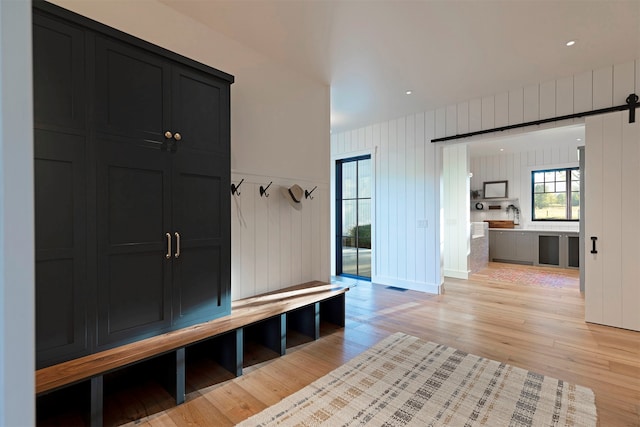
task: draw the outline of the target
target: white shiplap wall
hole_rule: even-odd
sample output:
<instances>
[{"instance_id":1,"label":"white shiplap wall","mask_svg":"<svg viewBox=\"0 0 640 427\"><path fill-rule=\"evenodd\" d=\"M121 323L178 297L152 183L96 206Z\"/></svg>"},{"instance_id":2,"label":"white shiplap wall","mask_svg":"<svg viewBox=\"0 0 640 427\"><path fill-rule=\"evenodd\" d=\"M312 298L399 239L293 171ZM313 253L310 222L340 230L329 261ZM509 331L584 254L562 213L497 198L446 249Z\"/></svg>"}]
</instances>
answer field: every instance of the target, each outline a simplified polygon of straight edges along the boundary
<instances>
[{"instance_id":1,"label":"white shiplap wall","mask_svg":"<svg viewBox=\"0 0 640 427\"><path fill-rule=\"evenodd\" d=\"M529 150L496 155L470 158L470 170L473 174L471 181L471 190L482 189L482 183L486 181L508 180L508 195L510 199L518 199L517 201L493 202L483 201L485 208L481 210L475 210L475 202L471 204L471 222L477 222L488 220L499 220L514 219L512 215L507 215L506 206L512 203L520 208L520 224L522 228L553 230L553 229L578 231L579 223L575 222L531 222L531 171L535 170L565 167L577 167L579 162L577 151L577 147L585 143L570 140L551 147L541 148L533 147ZM501 204L502 210L488 210L487 204Z\"/></svg>"},{"instance_id":2,"label":"white shiplap wall","mask_svg":"<svg viewBox=\"0 0 640 427\"><path fill-rule=\"evenodd\" d=\"M237 184L244 179L239 189L240 195L232 195L231 206L232 228L232 275L231 296L233 300L251 296L314 280L329 281L329 204L327 183L322 183L237 173L232 173L232 182ZM304 189L311 191L315 185L319 187L312 193L313 199L302 199L302 209L296 210L281 193L281 188L288 188L294 184L298 184ZM265 187L273 181L267 192L270 197L260 197L260 185Z\"/></svg>"},{"instance_id":3,"label":"white shiplap wall","mask_svg":"<svg viewBox=\"0 0 640 427\"><path fill-rule=\"evenodd\" d=\"M439 262L439 225L437 221L436 206L428 201L439 197L439 178L436 174L438 160L435 144L424 144L425 138L432 138L436 115L432 112L417 114L334 135L331 140L332 162L340 158L347 158L370 153L374 162L374 175L373 216L374 230L372 234L374 252L372 282L437 293L441 282ZM332 213L334 210L335 182L331 183ZM335 239L331 245L335 249ZM336 264L332 262L333 272Z\"/></svg>"},{"instance_id":4,"label":"white shiplap wall","mask_svg":"<svg viewBox=\"0 0 640 427\"><path fill-rule=\"evenodd\" d=\"M431 144L430 139L486 129L625 104L626 97L631 93L640 93L640 59L578 74L489 96L469 100L434 110L390 120L353 130L333 134L331 138L331 157L335 159L368 150L375 155L375 179L376 189L374 233L374 258L376 263L373 278L374 282L438 293L442 280L443 224L440 213L441 203L442 148L446 143ZM503 132L502 135L583 123L583 118ZM523 167L522 154L518 163L514 158L511 168ZM464 142L493 138L487 135L470 138ZM427 228L417 228L417 222L427 220ZM536 163L545 153L534 153ZM533 161L527 153L527 166Z\"/></svg>"},{"instance_id":5,"label":"white shiplap wall","mask_svg":"<svg viewBox=\"0 0 640 427\"><path fill-rule=\"evenodd\" d=\"M469 274L470 236L470 219L469 198L470 190L468 150L466 144L456 144L445 147L443 151L443 178L442 213L444 220L444 234L446 241L443 254L444 258L444 276L467 279Z\"/></svg>"}]
</instances>

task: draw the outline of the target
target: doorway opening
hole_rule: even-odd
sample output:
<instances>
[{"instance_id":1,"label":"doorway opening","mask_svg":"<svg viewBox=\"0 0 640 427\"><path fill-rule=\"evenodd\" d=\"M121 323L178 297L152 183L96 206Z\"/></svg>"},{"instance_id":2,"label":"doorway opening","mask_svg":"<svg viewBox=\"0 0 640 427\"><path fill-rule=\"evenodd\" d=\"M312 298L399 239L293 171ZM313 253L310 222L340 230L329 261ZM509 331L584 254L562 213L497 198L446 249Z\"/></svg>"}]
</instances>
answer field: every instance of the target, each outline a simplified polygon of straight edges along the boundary
<instances>
[{"instance_id":1,"label":"doorway opening","mask_svg":"<svg viewBox=\"0 0 640 427\"><path fill-rule=\"evenodd\" d=\"M453 253L462 258L459 263L472 275L489 266L489 270L483 273L494 279L506 279L509 272L521 277L522 272L516 270L518 263L529 267L522 268L529 273L563 272L570 276L582 272L583 264L579 259L580 248L585 247L580 242L582 220L574 221L550 218L537 219L534 172L561 169L577 169L580 165L579 147L584 146L585 132L583 124L562 127L475 141L467 144L466 167L457 167L460 182L468 181L468 188L461 186L447 189L445 180L445 191L455 192L456 205L444 205L459 213L454 219L470 214L468 222L461 219L448 225L447 219L453 217L452 212L445 212L445 242L446 246L457 245L461 249ZM508 192L499 196L484 194L485 183L508 182ZM446 177L454 170L445 163L443 172ZM459 234L462 225L468 227L468 233ZM445 269L456 266L445 259ZM571 180L571 188L579 186L579 182ZM456 239L456 231L460 237L460 243ZM559 190L556 182L553 190Z\"/></svg>"},{"instance_id":2,"label":"doorway opening","mask_svg":"<svg viewBox=\"0 0 640 427\"><path fill-rule=\"evenodd\" d=\"M336 274L344 276L367 280L371 280L371 261L372 255L371 228L372 164L370 155L336 160Z\"/></svg>"}]
</instances>

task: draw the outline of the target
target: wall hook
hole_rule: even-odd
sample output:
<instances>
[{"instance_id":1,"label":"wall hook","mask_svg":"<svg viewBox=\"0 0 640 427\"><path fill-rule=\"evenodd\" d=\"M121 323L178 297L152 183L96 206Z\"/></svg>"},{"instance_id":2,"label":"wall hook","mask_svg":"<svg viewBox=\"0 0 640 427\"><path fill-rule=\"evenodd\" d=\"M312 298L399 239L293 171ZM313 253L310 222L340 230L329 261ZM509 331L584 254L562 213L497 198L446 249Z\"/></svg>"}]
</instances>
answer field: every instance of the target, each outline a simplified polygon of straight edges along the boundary
<instances>
[{"instance_id":1,"label":"wall hook","mask_svg":"<svg viewBox=\"0 0 640 427\"><path fill-rule=\"evenodd\" d=\"M310 199L309 198L313 200L314 199L311 195L317 188L317 186L315 186L311 191L307 191L305 188L305 198L308 199Z\"/></svg>"},{"instance_id":2,"label":"wall hook","mask_svg":"<svg viewBox=\"0 0 640 427\"><path fill-rule=\"evenodd\" d=\"M241 194L238 190L244 180L244 178L237 184L239 185L236 185L232 183L231 186L231 194L240 196Z\"/></svg>"},{"instance_id":3,"label":"wall hook","mask_svg":"<svg viewBox=\"0 0 640 427\"><path fill-rule=\"evenodd\" d=\"M272 180L266 187L260 186L260 196L269 197L269 194L267 194L267 191L270 186L271 186L272 182Z\"/></svg>"}]
</instances>

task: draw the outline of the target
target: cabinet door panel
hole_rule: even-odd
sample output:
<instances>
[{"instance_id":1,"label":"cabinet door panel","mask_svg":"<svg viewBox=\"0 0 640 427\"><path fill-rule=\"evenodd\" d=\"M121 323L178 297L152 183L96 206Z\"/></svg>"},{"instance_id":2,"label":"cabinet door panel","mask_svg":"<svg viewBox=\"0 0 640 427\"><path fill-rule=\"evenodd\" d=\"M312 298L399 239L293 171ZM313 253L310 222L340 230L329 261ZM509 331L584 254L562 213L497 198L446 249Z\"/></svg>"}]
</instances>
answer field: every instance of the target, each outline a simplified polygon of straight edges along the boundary
<instances>
[{"instance_id":1,"label":"cabinet door panel","mask_svg":"<svg viewBox=\"0 0 640 427\"><path fill-rule=\"evenodd\" d=\"M86 238L85 145L84 137L40 130L35 130L34 155L36 267L36 350L37 367L42 367L87 353L87 320L85 311L87 301Z\"/></svg>"},{"instance_id":2,"label":"cabinet door panel","mask_svg":"<svg viewBox=\"0 0 640 427\"><path fill-rule=\"evenodd\" d=\"M229 153L229 86L217 79L191 69L175 66L173 71L172 112L172 125L175 131L180 133L182 138L177 144L179 148L213 151L224 153Z\"/></svg>"},{"instance_id":3,"label":"cabinet door panel","mask_svg":"<svg viewBox=\"0 0 640 427\"><path fill-rule=\"evenodd\" d=\"M490 231L490 247L492 260L499 261L513 260L515 252L515 236L512 232L500 231Z\"/></svg>"},{"instance_id":4,"label":"cabinet door panel","mask_svg":"<svg viewBox=\"0 0 640 427\"><path fill-rule=\"evenodd\" d=\"M155 329L160 324L166 324L167 319L166 306L168 305L163 284L165 280L167 261L156 251L145 252L110 254L108 261L108 271L109 283L105 293L108 300L108 307L107 332L109 336L120 335L126 335L128 330L139 330L149 326Z\"/></svg>"},{"instance_id":5,"label":"cabinet door panel","mask_svg":"<svg viewBox=\"0 0 640 427\"><path fill-rule=\"evenodd\" d=\"M211 319L229 313L230 271L230 199L227 193L229 186L229 169L228 160L213 154L193 154L180 151L174 155L173 190L173 220L175 232L180 233L181 255L174 259L174 324L182 326L200 321Z\"/></svg>"},{"instance_id":6,"label":"cabinet door panel","mask_svg":"<svg viewBox=\"0 0 640 427\"><path fill-rule=\"evenodd\" d=\"M59 349L73 347L82 336L78 337L77 331L81 333L85 330L76 331L79 322L82 322L82 313L76 313L76 307L74 306L75 294L78 288L78 282L74 277L74 260L70 258L62 258L50 260L40 260L36 262L36 343L38 355L38 365L48 362L47 358L42 356L47 352L52 353Z\"/></svg>"},{"instance_id":7,"label":"cabinet door panel","mask_svg":"<svg viewBox=\"0 0 640 427\"><path fill-rule=\"evenodd\" d=\"M83 30L34 13L33 22L33 63L34 117L36 125L53 125L84 129L85 108L84 37Z\"/></svg>"},{"instance_id":8,"label":"cabinet door panel","mask_svg":"<svg viewBox=\"0 0 640 427\"><path fill-rule=\"evenodd\" d=\"M534 256L533 252L534 244L534 236L529 232L515 232L515 260L521 262L534 264Z\"/></svg>"},{"instance_id":9,"label":"cabinet door panel","mask_svg":"<svg viewBox=\"0 0 640 427\"><path fill-rule=\"evenodd\" d=\"M110 244L117 245L152 243L158 240L158 233L164 230L171 231L164 226L167 220L163 218L163 205L167 200L163 196L164 171L159 169L153 169L146 165L135 166L110 164L107 173L108 186L107 201L109 220L108 236Z\"/></svg>"},{"instance_id":10,"label":"cabinet door panel","mask_svg":"<svg viewBox=\"0 0 640 427\"><path fill-rule=\"evenodd\" d=\"M176 209L179 216L176 227L183 236L183 245L187 245L190 239L214 239L218 240L222 238L224 212L221 212L221 204L222 194L226 192L220 176L183 172L179 174L179 185L182 192L176 195Z\"/></svg>"},{"instance_id":11,"label":"cabinet door panel","mask_svg":"<svg viewBox=\"0 0 640 427\"><path fill-rule=\"evenodd\" d=\"M141 147L110 141L100 141L101 149L97 178L98 194L98 347L120 344L164 331L170 326L171 305L170 298L171 260L164 257L168 251L166 233L170 233L170 179L169 154L158 149Z\"/></svg>"},{"instance_id":12,"label":"cabinet door panel","mask_svg":"<svg viewBox=\"0 0 640 427\"><path fill-rule=\"evenodd\" d=\"M166 130L170 130L168 121L170 104L169 96L170 68L161 58L142 50L112 40L98 37L96 41L96 122L98 130L110 134L116 134L141 142L162 144L165 140L164 134Z\"/></svg>"},{"instance_id":13,"label":"cabinet door panel","mask_svg":"<svg viewBox=\"0 0 640 427\"><path fill-rule=\"evenodd\" d=\"M580 243L579 236L567 235L567 267L578 268L580 267Z\"/></svg>"},{"instance_id":14,"label":"cabinet door panel","mask_svg":"<svg viewBox=\"0 0 640 427\"><path fill-rule=\"evenodd\" d=\"M175 275L179 280L174 295L177 300L175 304L177 310L175 314L175 325L185 325L192 321L199 321L210 320L224 314L228 314L223 303L227 297L222 284L224 277L224 272L221 268L224 260L221 247L213 245L198 247L188 247L183 249L179 259L175 260Z\"/></svg>"},{"instance_id":15,"label":"cabinet door panel","mask_svg":"<svg viewBox=\"0 0 640 427\"><path fill-rule=\"evenodd\" d=\"M545 265L560 266L560 235L544 235L540 234L538 237L538 264Z\"/></svg>"}]
</instances>

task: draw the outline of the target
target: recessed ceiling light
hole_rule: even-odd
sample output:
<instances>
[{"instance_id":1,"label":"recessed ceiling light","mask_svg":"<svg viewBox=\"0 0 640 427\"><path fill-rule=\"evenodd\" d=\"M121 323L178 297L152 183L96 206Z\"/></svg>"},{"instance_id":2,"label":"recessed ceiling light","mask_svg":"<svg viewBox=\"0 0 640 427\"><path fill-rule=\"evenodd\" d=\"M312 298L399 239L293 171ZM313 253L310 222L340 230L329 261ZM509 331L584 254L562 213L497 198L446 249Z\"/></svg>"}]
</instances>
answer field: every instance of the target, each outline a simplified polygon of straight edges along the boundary
<instances>
[{"instance_id":1,"label":"recessed ceiling light","mask_svg":"<svg viewBox=\"0 0 640 427\"><path fill-rule=\"evenodd\" d=\"M504 150L504 148L500 148L500 151L503 152Z\"/></svg>"},{"instance_id":2,"label":"recessed ceiling light","mask_svg":"<svg viewBox=\"0 0 640 427\"><path fill-rule=\"evenodd\" d=\"M408 90L404 93L406 93L406 95L411 95L412 94L412 90Z\"/></svg>"},{"instance_id":3,"label":"recessed ceiling light","mask_svg":"<svg viewBox=\"0 0 640 427\"><path fill-rule=\"evenodd\" d=\"M576 41L575 40L571 40L566 42L566 46L570 47L571 46L572 46L576 44Z\"/></svg>"},{"instance_id":4,"label":"recessed ceiling light","mask_svg":"<svg viewBox=\"0 0 640 427\"><path fill-rule=\"evenodd\" d=\"M581 138L577 138L577 139L575 140L579 142L583 140Z\"/></svg>"}]
</instances>

